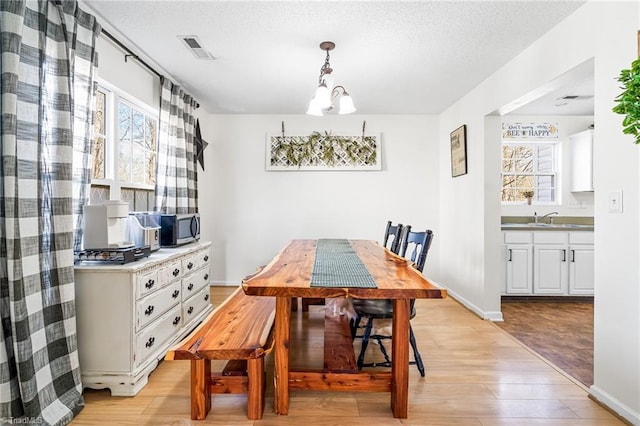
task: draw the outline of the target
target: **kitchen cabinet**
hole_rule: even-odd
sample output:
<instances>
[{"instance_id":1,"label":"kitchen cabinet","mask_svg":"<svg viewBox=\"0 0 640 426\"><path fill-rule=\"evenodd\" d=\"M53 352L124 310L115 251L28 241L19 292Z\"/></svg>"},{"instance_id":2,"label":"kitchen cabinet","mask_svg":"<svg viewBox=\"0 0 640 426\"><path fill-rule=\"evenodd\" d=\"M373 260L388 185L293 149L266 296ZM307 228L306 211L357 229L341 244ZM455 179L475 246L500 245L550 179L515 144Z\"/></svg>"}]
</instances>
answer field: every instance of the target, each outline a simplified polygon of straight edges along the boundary
<instances>
[{"instance_id":1,"label":"kitchen cabinet","mask_svg":"<svg viewBox=\"0 0 640 426\"><path fill-rule=\"evenodd\" d=\"M506 276L504 281L503 292L510 294L532 294L532 255L531 232L512 232L504 233L505 249L505 257L506 261L505 268L505 272Z\"/></svg>"},{"instance_id":2,"label":"kitchen cabinet","mask_svg":"<svg viewBox=\"0 0 640 426\"><path fill-rule=\"evenodd\" d=\"M85 387L97 389L110 388L112 396L134 396L146 385L149 375L164 356L168 348L187 335L208 314L213 310L209 298L210 256L210 242L198 242L177 248L167 249L163 248L142 259L123 265L103 264L95 262L83 262L75 266L76 312L79 357L82 382Z\"/></svg>"},{"instance_id":3,"label":"kitchen cabinet","mask_svg":"<svg viewBox=\"0 0 640 426\"><path fill-rule=\"evenodd\" d=\"M570 144L570 192L586 192L593 191L593 130L590 129L585 131L575 134L569 136Z\"/></svg>"},{"instance_id":4,"label":"kitchen cabinet","mask_svg":"<svg viewBox=\"0 0 640 426\"><path fill-rule=\"evenodd\" d=\"M553 231L504 231L504 274L503 293L507 295L543 295L554 296L577 295L593 295L594 288L593 237L593 231L577 231L571 232L555 230Z\"/></svg>"}]
</instances>

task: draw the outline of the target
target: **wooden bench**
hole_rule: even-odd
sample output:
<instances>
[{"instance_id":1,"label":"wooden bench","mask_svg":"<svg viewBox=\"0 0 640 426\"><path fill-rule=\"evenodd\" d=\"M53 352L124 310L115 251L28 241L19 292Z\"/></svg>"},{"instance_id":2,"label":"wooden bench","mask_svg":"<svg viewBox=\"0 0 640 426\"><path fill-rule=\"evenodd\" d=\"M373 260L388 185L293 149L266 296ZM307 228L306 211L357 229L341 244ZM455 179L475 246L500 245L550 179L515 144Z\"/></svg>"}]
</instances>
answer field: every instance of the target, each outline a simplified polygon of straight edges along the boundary
<instances>
[{"instance_id":1,"label":"wooden bench","mask_svg":"<svg viewBox=\"0 0 640 426\"><path fill-rule=\"evenodd\" d=\"M241 287L239 287L221 304L195 329L183 340L167 352L165 360L191 360L191 420L204 420L211 409L211 394L247 393L247 419L255 420L263 418L266 380L263 360L273 347L272 329L275 316L275 297L247 296ZM211 372L211 360L229 360L222 372Z\"/></svg>"}]
</instances>

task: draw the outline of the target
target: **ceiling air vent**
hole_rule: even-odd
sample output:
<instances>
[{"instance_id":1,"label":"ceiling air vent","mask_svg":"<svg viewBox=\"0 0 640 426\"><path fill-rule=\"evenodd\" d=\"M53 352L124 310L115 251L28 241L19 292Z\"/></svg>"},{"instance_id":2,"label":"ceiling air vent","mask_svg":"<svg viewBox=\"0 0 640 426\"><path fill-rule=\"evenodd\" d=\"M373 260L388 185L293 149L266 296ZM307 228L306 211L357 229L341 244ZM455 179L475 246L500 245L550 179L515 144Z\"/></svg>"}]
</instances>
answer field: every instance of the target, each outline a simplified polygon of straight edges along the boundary
<instances>
[{"instance_id":1,"label":"ceiling air vent","mask_svg":"<svg viewBox=\"0 0 640 426\"><path fill-rule=\"evenodd\" d=\"M211 60L215 59L213 55L203 48L197 36L189 35L181 35L183 36L178 36L192 53L193 53L196 58L200 59L204 59Z\"/></svg>"}]
</instances>

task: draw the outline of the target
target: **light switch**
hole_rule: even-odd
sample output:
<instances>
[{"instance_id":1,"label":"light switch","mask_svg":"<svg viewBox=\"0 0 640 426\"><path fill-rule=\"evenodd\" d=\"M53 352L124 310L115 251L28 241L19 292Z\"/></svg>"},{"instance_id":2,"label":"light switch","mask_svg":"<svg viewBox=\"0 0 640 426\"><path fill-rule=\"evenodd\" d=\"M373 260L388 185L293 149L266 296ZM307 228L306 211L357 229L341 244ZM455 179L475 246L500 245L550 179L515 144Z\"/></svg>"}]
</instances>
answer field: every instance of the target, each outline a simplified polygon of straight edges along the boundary
<instances>
[{"instance_id":1,"label":"light switch","mask_svg":"<svg viewBox=\"0 0 640 426\"><path fill-rule=\"evenodd\" d=\"M611 213L623 213L622 190L617 191L613 191L609 192L608 207L608 211Z\"/></svg>"}]
</instances>

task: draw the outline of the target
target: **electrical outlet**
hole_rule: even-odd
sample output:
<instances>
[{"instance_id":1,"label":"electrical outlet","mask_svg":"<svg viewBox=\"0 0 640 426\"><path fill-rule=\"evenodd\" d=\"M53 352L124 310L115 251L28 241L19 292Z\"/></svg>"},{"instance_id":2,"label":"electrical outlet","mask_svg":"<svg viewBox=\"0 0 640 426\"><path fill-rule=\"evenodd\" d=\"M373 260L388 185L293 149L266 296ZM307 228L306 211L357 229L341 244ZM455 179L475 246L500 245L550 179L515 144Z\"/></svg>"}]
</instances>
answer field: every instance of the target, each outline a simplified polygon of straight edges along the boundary
<instances>
[{"instance_id":1,"label":"electrical outlet","mask_svg":"<svg viewBox=\"0 0 640 426\"><path fill-rule=\"evenodd\" d=\"M608 205L608 211L611 213L621 213L623 212L622 189L617 191L613 191L609 192Z\"/></svg>"}]
</instances>

